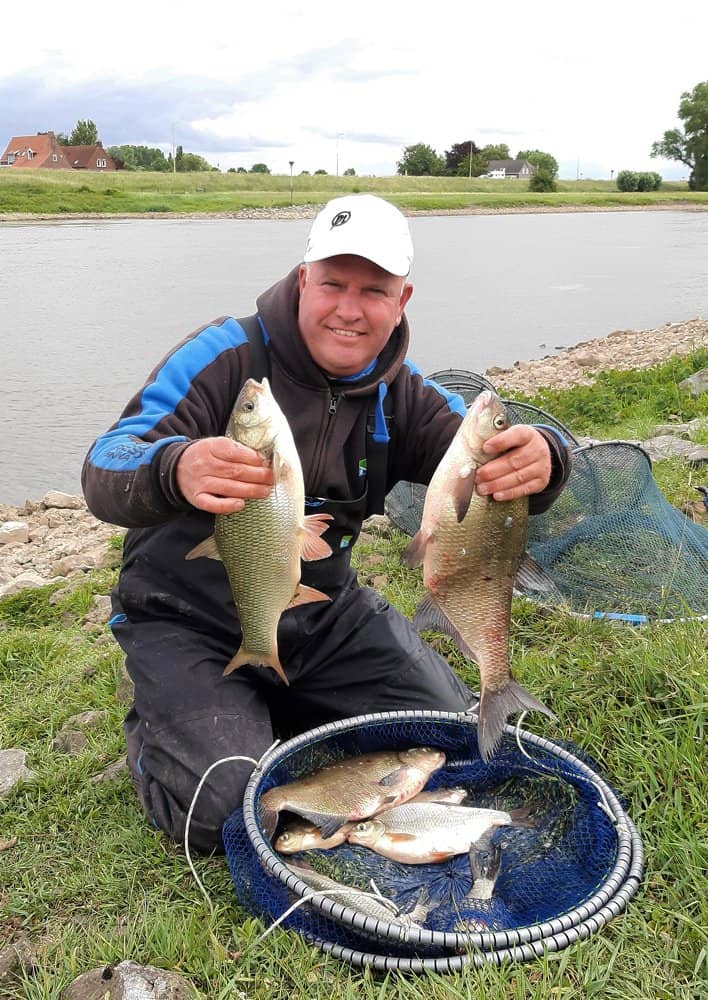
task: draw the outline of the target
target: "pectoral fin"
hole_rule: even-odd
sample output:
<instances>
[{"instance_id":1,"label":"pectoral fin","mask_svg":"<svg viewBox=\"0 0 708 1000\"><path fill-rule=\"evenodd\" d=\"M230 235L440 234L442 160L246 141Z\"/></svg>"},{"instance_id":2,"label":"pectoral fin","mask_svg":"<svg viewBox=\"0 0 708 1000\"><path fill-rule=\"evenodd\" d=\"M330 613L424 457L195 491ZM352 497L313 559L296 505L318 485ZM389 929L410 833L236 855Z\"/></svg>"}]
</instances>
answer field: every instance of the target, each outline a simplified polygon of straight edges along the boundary
<instances>
[{"instance_id":1,"label":"pectoral fin","mask_svg":"<svg viewBox=\"0 0 708 1000\"><path fill-rule=\"evenodd\" d=\"M196 546L186 554L185 559L189 560L201 557L209 558L221 561L221 557L217 548L215 535L212 534Z\"/></svg>"},{"instance_id":2,"label":"pectoral fin","mask_svg":"<svg viewBox=\"0 0 708 1000\"><path fill-rule=\"evenodd\" d=\"M514 585L518 590L523 590L546 594L557 594L558 589L555 583L538 562L531 557L529 553L525 552L515 578Z\"/></svg>"},{"instance_id":3,"label":"pectoral fin","mask_svg":"<svg viewBox=\"0 0 708 1000\"><path fill-rule=\"evenodd\" d=\"M476 477L476 467L472 465L466 465L461 468L452 485L451 497L458 523L461 523L467 513L474 493Z\"/></svg>"},{"instance_id":4,"label":"pectoral fin","mask_svg":"<svg viewBox=\"0 0 708 1000\"><path fill-rule=\"evenodd\" d=\"M306 516L301 530L300 551L300 558L305 561L311 561L325 558L331 555L331 549L328 543L320 537L328 527L333 518L331 514L321 513Z\"/></svg>"},{"instance_id":5,"label":"pectoral fin","mask_svg":"<svg viewBox=\"0 0 708 1000\"><path fill-rule=\"evenodd\" d=\"M402 559L405 565L411 568L415 568L423 563L427 546L432 536L432 533L421 528L414 536L402 554Z\"/></svg>"},{"instance_id":6,"label":"pectoral fin","mask_svg":"<svg viewBox=\"0 0 708 1000\"><path fill-rule=\"evenodd\" d=\"M286 610L299 606L322 601L332 601L330 596L316 589L300 583L293 597Z\"/></svg>"}]
</instances>

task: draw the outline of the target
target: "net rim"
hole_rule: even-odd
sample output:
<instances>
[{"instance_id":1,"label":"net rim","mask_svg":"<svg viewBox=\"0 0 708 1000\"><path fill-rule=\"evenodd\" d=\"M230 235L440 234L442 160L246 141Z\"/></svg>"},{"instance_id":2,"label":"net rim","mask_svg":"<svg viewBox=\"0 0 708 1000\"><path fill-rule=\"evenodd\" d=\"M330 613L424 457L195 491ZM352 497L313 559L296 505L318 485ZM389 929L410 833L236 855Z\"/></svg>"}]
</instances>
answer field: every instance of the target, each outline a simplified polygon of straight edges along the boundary
<instances>
[{"instance_id":1,"label":"net rim","mask_svg":"<svg viewBox=\"0 0 708 1000\"><path fill-rule=\"evenodd\" d=\"M563 914L546 921L517 928L463 934L426 929L407 928L371 917L323 895L309 900L309 904L324 915L379 939L393 943L461 951L472 949L491 952L528 945L535 941L550 940L595 917L619 894L629 878L635 878L638 886L643 868L643 850L638 833L610 786L586 764L564 748L543 737L506 724L504 731L530 745L546 751L572 766L601 790L610 811L617 840L617 851L614 865L601 886L591 897ZM420 720L476 724L478 717L473 713L438 712L430 710L408 711L404 710L361 715L328 723L298 735L268 751L251 774L244 793L243 816L245 829L259 860L269 874L301 898L312 889L290 870L273 849L262 832L257 817L257 793L265 772L281 759L318 739L384 722L416 721Z\"/></svg>"}]
</instances>

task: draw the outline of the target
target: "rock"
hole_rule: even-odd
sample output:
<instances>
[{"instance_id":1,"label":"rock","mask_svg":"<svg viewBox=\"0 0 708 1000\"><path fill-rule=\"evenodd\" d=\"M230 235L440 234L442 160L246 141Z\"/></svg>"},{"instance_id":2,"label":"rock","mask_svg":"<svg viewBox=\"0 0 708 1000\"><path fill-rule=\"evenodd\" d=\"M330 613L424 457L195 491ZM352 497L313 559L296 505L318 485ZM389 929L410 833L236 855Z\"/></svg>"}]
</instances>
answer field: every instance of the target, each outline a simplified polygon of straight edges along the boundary
<instances>
[{"instance_id":1,"label":"rock","mask_svg":"<svg viewBox=\"0 0 708 1000\"><path fill-rule=\"evenodd\" d=\"M573 360L575 364L582 368L600 368L603 363L601 358L599 355L591 353L577 353L573 355Z\"/></svg>"},{"instance_id":2,"label":"rock","mask_svg":"<svg viewBox=\"0 0 708 1000\"><path fill-rule=\"evenodd\" d=\"M84 501L82 497L69 494L53 490L46 493L42 500L42 504L46 508L73 509L74 510L84 507Z\"/></svg>"},{"instance_id":3,"label":"rock","mask_svg":"<svg viewBox=\"0 0 708 1000\"><path fill-rule=\"evenodd\" d=\"M128 773L129 770L127 762L127 755L120 758L109 765L101 772L91 777L89 780L91 784L98 784L119 779L124 773Z\"/></svg>"},{"instance_id":4,"label":"rock","mask_svg":"<svg viewBox=\"0 0 708 1000\"><path fill-rule=\"evenodd\" d=\"M92 609L84 616L83 623L98 624L104 624L108 622L112 614L111 597L108 595L94 595Z\"/></svg>"},{"instance_id":5,"label":"rock","mask_svg":"<svg viewBox=\"0 0 708 1000\"><path fill-rule=\"evenodd\" d=\"M660 436L649 439L641 443L641 447L649 454L650 458L654 461L676 457L685 457L690 453L696 450L696 446L692 443L671 435L660 435Z\"/></svg>"},{"instance_id":6,"label":"rock","mask_svg":"<svg viewBox=\"0 0 708 1000\"><path fill-rule=\"evenodd\" d=\"M21 972L31 973L34 964L35 956L29 937L25 931L21 930L16 933L12 939L0 947L0 988L4 984L8 986L13 979L17 979Z\"/></svg>"},{"instance_id":7,"label":"rock","mask_svg":"<svg viewBox=\"0 0 708 1000\"><path fill-rule=\"evenodd\" d=\"M124 663L122 669L122 673L116 689L116 698L119 703L125 705L132 705L134 700L134 684L128 673Z\"/></svg>"},{"instance_id":8,"label":"rock","mask_svg":"<svg viewBox=\"0 0 708 1000\"><path fill-rule=\"evenodd\" d=\"M686 461L694 465L701 465L708 462L708 448L704 446L697 446L685 454Z\"/></svg>"},{"instance_id":9,"label":"rock","mask_svg":"<svg viewBox=\"0 0 708 1000\"><path fill-rule=\"evenodd\" d=\"M149 966L142 966L132 961L123 961L117 965L94 969L80 976L71 983L63 995L63 1000L189 1000L194 994L184 979L176 973Z\"/></svg>"},{"instance_id":10,"label":"rock","mask_svg":"<svg viewBox=\"0 0 708 1000\"><path fill-rule=\"evenodd\" d=\"M73 756L80 754L86 747L88 741L85 733L78 730L62 729L52 742L52 749L58 753L64 753Z\"/></svg>"},{"instance_id":11,"label":"rock","mask_svg":"<svg viewBox=\"0 0 708 1000\"><path fill-rule=\"evenodd\" d=\"M689 392L692 397L696 398L704 393L708 391L708 368L704 368L695 373L691 376L681 381L678 385L679 389Z\"/></svg>"},{"instance_id":12,"label":"rock","mask_svg":"<svg viewBox=\"0 0 708 1000\"><path fill-rule=\"evenodd\" d=\"M19 543L25 543L29 541L30 535L27 523L20 521L5 521L0 527L0 544Z\"/></svg>"},{"instance_id":13,"label":"rock","mask_svg":"<svg viewBox=\"0 0 708 1000\"><path fill-rule=\"evenodd\" d=\"M75 726L90 728L94 727L102 722L109 715L108 710L103 709L99 710L87 710L77 714L67 719L62 728L69 728Z\"/></svg>"},{"instance_id":14,"label":"rock","mask_svg":"<svg viewBox=\"0 0 708 1000\"><path fill-rule=\"evenodd\" d=\"M16 748L0 750L0 796L4 795L12 789L17 783L34 778L34 772L25 767L26 751Z\"/></svg>"},{"instance_id":15,"label":"rock","mask_svg":"<svg viewBox=\"0 0 708 1000\"><path fill-rule=\"evenodd\" d=\"M55 580L47 580L34 571L26 571L20 573L12 580L8 583L0 586L0 597L8 596L19 592L24 589L45 586Z\"/></svg>"}]
</instances>

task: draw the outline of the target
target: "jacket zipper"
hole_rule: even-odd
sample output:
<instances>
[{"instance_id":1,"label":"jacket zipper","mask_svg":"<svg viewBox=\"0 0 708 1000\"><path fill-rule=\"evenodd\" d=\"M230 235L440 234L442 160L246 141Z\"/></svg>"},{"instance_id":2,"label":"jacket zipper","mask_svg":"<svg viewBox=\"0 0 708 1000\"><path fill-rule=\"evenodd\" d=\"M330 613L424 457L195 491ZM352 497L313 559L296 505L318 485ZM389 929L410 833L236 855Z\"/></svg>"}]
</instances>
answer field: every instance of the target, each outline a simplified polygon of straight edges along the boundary
<instances>
[{"instance_id":1,"label":"jacket zipper","mask_svg":"<svg viewBox=\"0 0 708 1000\"><path fill-rule=\"evenodd\" d=\"M313 464L313 474L312 481L315 483L319 482L319 474L323 456L326 450L327 439L333 421L336 415L338 404L341 398L341 394L337 394L330 392L327 413L327 418L323 429L319 437L318 445L314 463Z\"/></svg>"}]
</instances>

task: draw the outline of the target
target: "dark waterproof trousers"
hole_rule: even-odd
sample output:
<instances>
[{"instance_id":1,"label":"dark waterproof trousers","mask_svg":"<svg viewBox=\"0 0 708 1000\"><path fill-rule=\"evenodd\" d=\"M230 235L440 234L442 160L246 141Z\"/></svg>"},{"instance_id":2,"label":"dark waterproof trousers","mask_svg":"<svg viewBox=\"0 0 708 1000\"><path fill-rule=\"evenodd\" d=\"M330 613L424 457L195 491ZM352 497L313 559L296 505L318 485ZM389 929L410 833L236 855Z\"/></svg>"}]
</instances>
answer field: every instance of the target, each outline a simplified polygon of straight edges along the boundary
<instances>
[{"instance_id":1,"label":"dark waterproof trousers","mask_svg":"<svg viewBox=\"0 0 708 1000\"><path fill-rule=\"evenodd\" d=\"M176 840L183 841L187 814L199 780L210 765L219 759L240 754L257 760L276 738L286 738L326 722L372 712L418 709L465 711L475 700L444 659L423 642L407 620L374 591L359 586L351 570L344 585L335 592L332 602L285 611L277 633L280 657L290 683L287 687L270 668L243 667L224 677L223 671L241 639L229 628L196 629L189 618L161 620L141 616L135 621L116 595L113 602L120 619L113 626L114 634L126 654L126 666L135 686L135 703L124 723L130 769L143 809L154 825ZM190 822L189 848L222 851L221 826L240 802L253 765L247 762L227 762L214 768L199 793Z\"/></svg>"}]
</instances>

